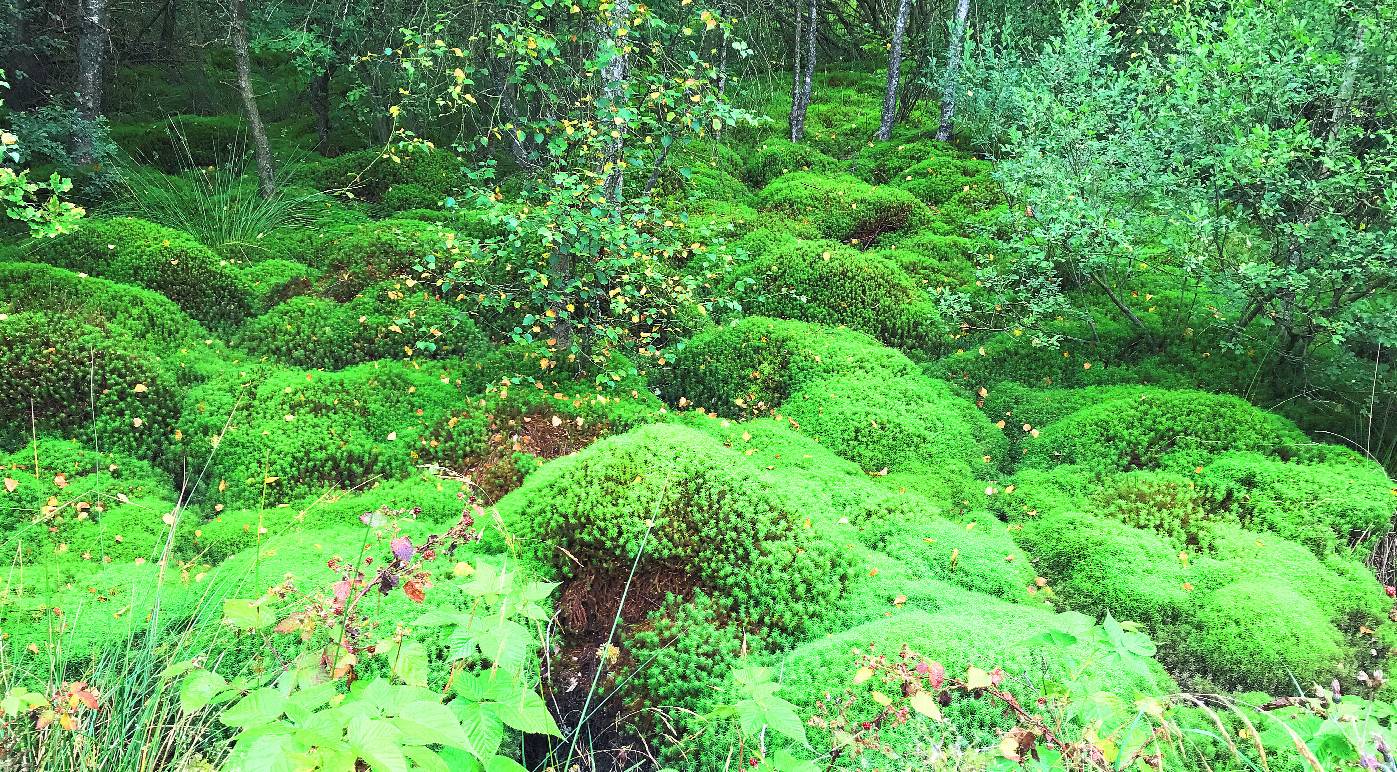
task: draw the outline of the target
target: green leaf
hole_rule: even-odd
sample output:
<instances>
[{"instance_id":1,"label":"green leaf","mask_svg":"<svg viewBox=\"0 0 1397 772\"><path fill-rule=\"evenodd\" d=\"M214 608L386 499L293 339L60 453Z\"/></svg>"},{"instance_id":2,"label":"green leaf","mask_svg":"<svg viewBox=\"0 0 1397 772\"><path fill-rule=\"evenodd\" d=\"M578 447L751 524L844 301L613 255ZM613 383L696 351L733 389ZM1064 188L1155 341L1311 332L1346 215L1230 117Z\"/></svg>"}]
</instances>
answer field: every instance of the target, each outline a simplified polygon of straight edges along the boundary
<instances>
[{"instance_id":1,"label":"green leaf","mask_svg":"<svg viewBox=\"0 0 1397 772\"><path fill-rule=\"evenodd\" d=\"M766 723L779 733L799 743L806 748L810 747L806 737L804 724L799 717L795 705L781 698L773 697L766 701L764 710Z\"/></svg>"},{"instance_id":2,"label":"green leaf","mask_svg":"<svg viewBox=\"0 0 1397 772\"><path fill-rule=\"evenodd\" d=\"M427 651L421 643L414 641L405 641L387 652L391 665L391 674L409 685L426 687L429 670Z\"/></svg>"},{"instance_id":3,"label":"green leaf","mask_svg":"<svg viewBox=\"0 0 1397 772\"><path fill-rule=\"evenodd\" d=\"M466 704L456 710L467 741L467 748L482 764L497 753L503 737L504 726L501 719L490 706L478 704Z\"/></svg>"},{"instance_id":4,"label":"green leaf","mask_svg":"<svg viewBox=\"0 0 1397 772\"><path fill-rule=\"evenodd\" d=\"M272 723L282 714L283 705L287 698L282 693L271 688L264 687L251 692L221 715L220 720L226 725L247 728Z\"/></svg>"},{"instance_id":5,"label":"green leaf","mask_svg":"<svg viewBox=\"0 0 1397 772\"><path fill-rule=\"evenodd\" d=\"M328 682L297 691L288 698L288 704L294 704L302 708L314 711L328 703L338 691L337 684Z\"/></svg>"},{"instance_id":6,"label":"green leaf","mask_svg":"<svg viewBox=\"0 0 1397 772\"><path fill-rule=\"evenodd\" d=\"M398 743L403 734L387 720L371 719L364 716L356 716L349 721L347 728L347 739L352 747L362 758L370 763L376 772L407 772L407 762Z\"/></svg>"},{"instance_id":7,"label":"green leaf","mask_svg":"<svg viewBox=\"0 0 1397 772\"><path fill-rule=\"evenodd\" d=\"M485 772L528 772L528 770L517 762L507 757L497 755L490 759L485 766Z\"/></svg>"},{"instance_id":8,"label":"green leaf","mask_svg":"<svg viewBox=\"0 0 1397 772\"><path fill-rule=\"evenodd\" d=\"M289 755L296 743L293 737L283 734L268 734L255 738L248 748L243 767L248 770L257 770L261 772L294 772L295 765Z\"/></svg>"},{"instance_id":9,"label":"green leaf","mask_svg":"<svg viewBox=\"0 0 1397 772\"><path fill-rule=\"evenodd\" d=\"M189 675L182 684L180 691L180 701L181 711L185 713L192 713L201 709L207 705L212 697L227 686L226 680L220 675L211 671L201 670Z\"/></svg>"},{"instance_id":10,"label":"green leaf","mask_svg":"<svg viewBox=\"0 0 1397 772\"><path fill-rule=\"evenodd\" d=\"M409 746L402 749L404 754L418 768L427 772L454 772L442 755L430 749L418 746Z\"/></svg>"},{"instance_id":11,"label":"green leaf","mask_svg":"<svg viewBox=\"0 0 1397 772\"><path fill-rule=\"evenodd\" d=\"M528 653L529 647L533 642L532 634L525 628L514 622L507 620L501 621L477 635L476 641L482 653L499 667L510 672L516 672L521 668Z\"/></svg>"},{"instance_id":12,"label":"green leaf","mask_svg":"<svg viewBox=\"0 0 1397 772\"><path fill-rule=\"evenodd\" d=\"M510 726L526 733L550 735L556 737L562 736L553 717L541 697L531 690L523 690L517 697L495 705L495 710L503 721Z\"/></svg>"},{"instance_id":13,"label":"green leaf","mask_svg":"<svg viewBox=\"0 0 1397 772\"><path fill-rule=\"evenodd\" d=\"M423 700L408 703L399 709L394 723L403 733L408 742L419 744L437 743L460 748L469 748L468 739L458 718L449 708L439 702Z\"/></svg>"},{"instance_id":14,"label":"green leaf","mask_svg":"<svg viewBox=\"0 0 1397 772\"><path fill-rule=\"evenodd\" d=\"M271 613L262 606L270 599L265 596L257 600L235 599L225 599L223 603L223 621L236 629L250 631L259 629L273 622Z\"/></svg>"}]
</instances>

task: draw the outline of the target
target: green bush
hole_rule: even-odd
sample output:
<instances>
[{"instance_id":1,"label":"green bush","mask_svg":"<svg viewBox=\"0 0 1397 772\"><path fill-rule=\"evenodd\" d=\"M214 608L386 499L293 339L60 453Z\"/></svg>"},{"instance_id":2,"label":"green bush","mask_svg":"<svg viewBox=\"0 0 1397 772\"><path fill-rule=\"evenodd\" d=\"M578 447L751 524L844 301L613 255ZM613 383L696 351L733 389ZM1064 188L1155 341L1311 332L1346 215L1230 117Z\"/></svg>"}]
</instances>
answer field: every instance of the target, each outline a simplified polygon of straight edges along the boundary
<instances>
[{"instance_id":1,"label":"green bush","mask_svg":"<svg viewBox=\"0 0 1397 772\"><path fill-rule=\"evenodd\" d=\"M911 471L970 474L990 478L1005 461L1006 440L971 403L952 394L945 383L923 378L891 378L855 375L809 382L785 402L783 412L797 423L801 431L870 472L886 469L892 472Z\"/></svg>"},{"instance_id":2,"label":"green bush","mask_svg":"<svg viewBox=\"0 0 1397 772\"><path fill-rule=\"evenodd\" d=\"M576 573L578 565L592 575L625 576L639 555L642 565L682 566L696 585L708 588L744 623L760 624L778 632L798 635L837 603L849 572L844 556L803 524L797 513L783 507L735 453L699 432L678 427L650 426L601 441L572 456L544 465L498 505L507 529L538 555L565 573Z\"/></svg>"},{"instance_id":3,"label":"green bush","mask_svg":"<svg viewBox=\"0 0 1397 772\"><path fill-rule=\"evenodd\" d=\"M913 349L935 349L941 346L948 330L927 290L892 263L876 253L863 252L831 241L791 241L779 246L761 258L750 261L731 274L726 283L747 314L793 319L831 326L846 326L870 334L887 345Z\"/></svg>"},{"instance_id":4,"label":"green bush","mask_svg":"<svg viewBox=\"0 0 1397 772\"><path fill-rule=\"evenodd\" d=\"M109 220L84 219L80 227L70 234L42 243L31 252L25 253L25 258L123 283L144 287L165 295L192 317L217 332L230 330L242 322L249 313L253 302L253 293L238 273L207 248L185 233L133 218Z\"/></svg>"},{"instance_id":5,"label":"green bush","mask_svg":"<svg viewBox=\"0 0 1397 772\"><path fill-rule=\"evenodd\" d=\"M1300 455L1299 446L1310 443L1304 434L1283 418L1256 408L1237 397L1186 391L1173 391L1103 402L1081 410L1042 429L1040 436L1027 440L1026 464L1041 467L1062 463L1083 465L1093 470L1114 471L1160 468L1166 454L1176 470L1204 465L1214 456L1227 451L1254 451L1284 460Z\"/></svg>"},{"instance_id":6,"label":"green bush","mask_svg":"<svg viewBox=\"0 0 1397 772\"><path fill-rule=\"evenodd\" d=\"M440 364L372 362L335 372L282 371L264 367L227 372L188 392L180 419L180 435L168 466L173 473L188 470L188 486L207 464L198 495L210 504L247 507L270 506L378 480L400 479L412 473L428 431L460 401L460 394L451 381L460 374Z\"/></svg>"},{"instance_id":7,"label":"green bush","mask_svg":"<svg viewBox=\"0 0 1397 772\"><path fill-rule=\"evenodd\" d=\"M313 296L293 297L247 323L234 343L255 355L267 356L288 366L336 370L356 364L383 359L441 359L456 358L472 364L484 359L490 344L469 319L457 321L455 309L423 288L390 281L369 287L365 293L344 304Z\"/></svg>"},{"instance_id":8,"label":"green bush","mask_svg":"<svg viewBox=\"0 0 1397 772\"><path fill-rule=\"evenodd\" d=\"M897 378L916 374L917 368L904 354L882 345L867 335L847 329L830 329L807 323L750 316L733 325L719 327L699 335L677 354L671 378L661 386L662 394L672 405L682 400L732 418L777 408L793 393L812 381L837 375L866 374L875 378Z\"/></svg>"},{"instance_id":9,"label":"green bush","mask_svg":"<svg viewBox=\"0 0 1397 772\"><path fill-rule=\"evenodd\" d=\"M755 189L762 189L775 178L791 172L808 171L815 175L828 175L837 174L842 166L838 161L806 144L797 144L784 140L772 140L762 145L749 160L743 178Z\"/></svg>"},{"instance_id":10,"label":"green bush","mask_svg":"<svg viewBox=\"0 0 1397 772\"><path fill-rule=\"evenodd\" d=\"M179 413L180 391L173 376L147 349L118 327L103 328L66 315L24 311L0 321L0 449L16 448L28 441L33 432L77 439L90 446L95 440L106 450L147 459L158 459L170 441Z\"/></svg>"},{"instance_id":11,"label":"green bush","mask_svg":"<svg viewBox=\"0 0 1397 772\"><path fill-rule=\"evenodd\" d=\"M1321 556L1351 544L1366 545L1385 534L1391 525L1393 505L1392 482L1379 464L1359 461L1318 464L1289 463L1253 454L1228 454L1207 465L1198 477L1200 484L1251 531L1268 531L1297 542Z\"/></svg>"},{"instance_id":12,"label":"green bush","mask_svg":"<svg viewBox=\"0 0 1397 772\"><path fill-rule=\"evenodd\" d=\"M762 190L759 200L761 209L797 220L807 220L816 226L823 237L869 245L888 234L916 231L931 224L932 215L925 205L903 190L889 186L872 186L848 175L831 176L812 172L789 173L775 179Z\"/></svg>"}]
</instances>

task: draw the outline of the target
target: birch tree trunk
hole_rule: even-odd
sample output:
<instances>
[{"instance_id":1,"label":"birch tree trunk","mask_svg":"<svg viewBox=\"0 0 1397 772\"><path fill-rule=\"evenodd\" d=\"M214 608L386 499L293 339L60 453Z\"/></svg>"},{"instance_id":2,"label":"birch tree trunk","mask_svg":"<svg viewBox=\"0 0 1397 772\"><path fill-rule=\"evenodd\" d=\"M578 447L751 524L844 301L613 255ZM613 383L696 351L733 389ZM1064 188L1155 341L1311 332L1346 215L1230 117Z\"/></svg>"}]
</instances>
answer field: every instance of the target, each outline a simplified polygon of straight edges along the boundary
<instances>
[{"instance_id":1,"label":"birch tree trunk","mask_svg":"<svg viewBox=\"0 0 1397 772\"><path fill-rule=\"evenodd\" d=\"M960 60L962 56L969 4L969 0L959 0L954 27L948 49L947 79L942 93L940 122L936 140L947 143L952 137L956 95L959 86Z\"/></svg>"},{"instance_id":2,"label":"birch tree trunk","mask_svg":"<svg viewBox=\"0 0 1397 772\"><path fill-rule=\"evenodd\" d=\"M91 164L95 162L94 132L102 110L102 73L104 68L107 43L107 0L80 0L80 34L77 53L77 80L76 84L77 120L71 135L73 160L80 164Z\"/></svg>"},{"instance_id":3,"label":"birch tree trunk","mask_svg":"<svg viewBox=\"0 0 1397 772\"><path fill-rule=\"evenodd\" d=\"M274 173L271 152L254 93L250 73L250 62L244 0L230 0L230 35L233 48L238 90L242 100L253 142L255 163L257 170L259 195L265 200L271 198L275 193Z\"/></svg>"},{"instance_id":4,"label":"birch tree trunk","mask_svg":"<svg viewBox=\"0 0 1397 772\"><path fill-rule=\"evenodd\" d=\"M898 13L893 29L889 57L889 65L886 89L883 104L881 123L877 135L877 141L884 142L889 140L897 115L897 98L898 94L903 40L911 4L909 0L900 0Z\"/></svg>"},{"instance_id":5,"label":"birch tree trunk","mask_svg":"<svg viewBox=\"0 0 1397 772\"><path fill-rule=\"evenodd\" d=\"M602 38L614 51L614 55L601 70L603 89L609 112L614 114L624 101L627 72L626 39L620 34L621 28L629 24L630 0L616 0L612 8L610 20ZM624 177L624 165L623 161L624 139L627 127L610 120L604 132L616 131L617 136L605 143L603 193L610 202L615 203L621 200Z\"/></svg>"},{"instance_id":6,"label":"birch tree trunk","mask_svg":"<svg viewBox=\"0 0 1397 772\"><path fill-rule=\"evenodd\" d=\"M794 7L795 16L792 41L793 61L792 88L792 104L789 116L789 122L792 141L797 141L796 134L797 119L799 115L802 89L802 35L803 31L801 6L797 3Z\"/></svg>"},{"instance_id":7,"label":"birch tree trunk","mask_svg":"<svg viewBox=\"0 0 1397 772\"><path fill-rule=\"evenodd\" d=\"M791 126L792 142L799 142L803 136L805 120L812 94L813 76L816 59L818 0L811 0L808 9L808 17L806 27L806 45L803 77L796 103L793 107Z\"/></svg>"}]
</instances>

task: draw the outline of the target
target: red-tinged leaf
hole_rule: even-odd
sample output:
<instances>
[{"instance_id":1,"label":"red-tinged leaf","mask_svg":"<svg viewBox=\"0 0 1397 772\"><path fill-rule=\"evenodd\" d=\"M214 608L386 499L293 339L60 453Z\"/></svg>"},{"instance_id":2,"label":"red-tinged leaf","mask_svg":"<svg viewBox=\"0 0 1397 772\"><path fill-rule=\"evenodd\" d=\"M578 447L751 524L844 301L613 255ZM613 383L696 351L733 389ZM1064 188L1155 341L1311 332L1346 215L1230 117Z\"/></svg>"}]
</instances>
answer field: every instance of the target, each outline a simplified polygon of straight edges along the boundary
<instances>
[{"instance_id":1,"label":"red-tinged leaf","mask_svg":"<svg viewBox=\"0 0 1397 772\"><path fill-rule=\"evenodd\" d=\"M403 583L403 590L406 595L414 601L422 604L425 600L425 590L431 587L431 583L424 579L419 577L415 577Z\"/></svg>"},{"instance_id":2,"label":"red-tinged leaf","mask_svg":"<svg viewBox=\"0 0 1397 772\"><path fill-rule=\"evenodd\" d=\"M396 559L403 562L410 560L414 553L414 549L410 537L406 536L403 536L392 539L390 542L391 549Z\"/></svg>"},{"instance_id":3,"label":"red-tinged leaf","mask_svg":"<svg viewBox=\"0 0 1397 772\"><path fill-rule=\"evenodd\" d=\"M945 669L943 665L934 662L929 664L928 669L929 685L931 690L936 690L941 686L945 678Z\"/></svg>"}]
</instances>

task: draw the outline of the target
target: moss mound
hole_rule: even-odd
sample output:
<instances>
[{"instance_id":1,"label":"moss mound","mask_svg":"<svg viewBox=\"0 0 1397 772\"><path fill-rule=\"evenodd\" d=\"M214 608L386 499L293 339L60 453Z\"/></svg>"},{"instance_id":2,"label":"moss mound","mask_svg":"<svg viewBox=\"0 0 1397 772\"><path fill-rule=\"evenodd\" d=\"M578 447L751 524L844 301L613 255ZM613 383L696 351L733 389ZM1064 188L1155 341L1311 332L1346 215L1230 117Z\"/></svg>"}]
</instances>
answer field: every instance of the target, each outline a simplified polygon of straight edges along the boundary
<instances>
[{"instance_id":1,"label":"moss mound","mask_svg":"<svg viewBox=\"0 0 1397 772\"><path fill-rule=\"evenodd\" d=\"M87 219L72 233L40 244L24 256L29 259L115 281L143 287L165 295L192 317L216 331L227 331L241 323L253 307L253 294L240 275L211 251L187 234L133 217L110 220Z\"/></svg>"},{"instance_id":2,"label":"moss mound","mask_svg":"<svg viewBox=\"0 0 1397 772\"><path fill-rule=\"evenodd\" d=\"M750 316L731 326L718 327L697 336L677 354L672 378L662 386L662 393L670 403L692 403L725 416L734 418L774 409L807 383L833 376L861 374L876 378L895 378L917 374L917 368L906 356L879 343L867 335L847 329L831 329L808 323Z\"/></svg>"},{"instance_id":3,"label":"moss mound","mask_svg":"<svg viewBox=\"0 0 1397 772\"><path fill-rule=\"evenodd\" d=\"M783 506L737 454L700 433L679 427L651 426L599 442L579 453L544 466L498 505L507 527L546 560L567 574L578 570L624 576L639 554L643 565L669 565L689 574L694 584L711 588L732 613L749 622L794 634L804 630L839 601L848 569L841 554L804 525L798 514Z\"/></svg>"},{"instance_id":4,"label":"moss mound","mask_svg":"<svg viewBox=\"0 0 1397 772\"><path fill-rule=\"evenodd\" d=\"M864 252L830 241L802 241L787 239L773 246L766 254L735 271L727 281L747 313L806 321L832 326L847 326L874 336L887 345L917 349L938 348L948 329L926 289L891 262L875 252Z\"/></svg>"},{"instance_id":5,"label":"moss mound","mask_svg":"<svg viewBox=\"0 0 1397 772\"><path fill-rule=\"evenodd\" d=\"M926 205L907 192L895 187L870 185L848 175L832 176L813 173L800 172L783 175L775 179L762 190L759 201L762 209L800 221L810 221L823 237L865 244L875 243L882 236L903 231L913 232L930 224L933 216Z\"/></svg>"}]
</instances>

